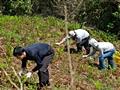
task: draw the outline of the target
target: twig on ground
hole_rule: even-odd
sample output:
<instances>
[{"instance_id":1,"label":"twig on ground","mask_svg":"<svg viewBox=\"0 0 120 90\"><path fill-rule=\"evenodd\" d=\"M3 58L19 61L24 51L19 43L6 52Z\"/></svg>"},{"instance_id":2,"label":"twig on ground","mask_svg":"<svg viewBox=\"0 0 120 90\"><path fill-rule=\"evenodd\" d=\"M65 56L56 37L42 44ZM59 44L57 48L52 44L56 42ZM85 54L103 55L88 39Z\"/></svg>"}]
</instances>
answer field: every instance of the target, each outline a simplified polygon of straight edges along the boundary
<instances>
[{"instance_id":1,"label":"twig on ground","mask_svg":"<svg viewBox=\"0 0 120 90\"><path fill-rule=\"evenodd\" d=\"M17 90L21 90L20 89L11 79L8 74L5 70L6 69L2 68L3 71L10 82Z\"/></svg>"}]
</instances>

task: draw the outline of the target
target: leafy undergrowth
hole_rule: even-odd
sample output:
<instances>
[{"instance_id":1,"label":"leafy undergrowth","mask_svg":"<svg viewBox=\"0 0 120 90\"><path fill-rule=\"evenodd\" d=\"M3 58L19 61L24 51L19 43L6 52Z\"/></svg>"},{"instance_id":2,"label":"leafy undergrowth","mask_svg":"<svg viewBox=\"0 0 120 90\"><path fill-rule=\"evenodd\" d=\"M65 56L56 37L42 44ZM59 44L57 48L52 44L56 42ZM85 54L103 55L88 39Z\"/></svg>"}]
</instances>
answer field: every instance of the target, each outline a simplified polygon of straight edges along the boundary
<instances>
[{"instance_id":1,"label":"leafy undergrowth","mask_svg":"<svg viewBox=\"0 0 120 90\"><path fill-rule=\"evenodd\" d=\"M27 17L29 16L0 16L0 90L16 90L16 89L10 82L8 78L5 74L4 69L8 74L8 75L15 84L20 87L19 81L18 80L12 68L14 67L15 71L19 72L21 62L15 58L13 57L12 52L13 48L17 45L24 46L28 46L26 45L38 42L44 42L50 44L54 47L56 53L53 61L49 68L50 72L50 76L51 88L53 90L69 90L70 84L70 80L71 80L70 76L69 63L68 59L67 52L64 51L64 45L59 46L61 47L55 45L56 42L60 41L65 33L64 25L64 21L57 19L53 17L42 18L41 16ZM85 59L81 57L83 53L73 53L72 55L71 53L71 58L73 67L74 75L74 82L75 90L119 90L120 88L120 79L119 74L120 76L120 70L119 65L116 70L104 70L100 71L97 67L92 64L94 61L98 61L96 57L95 60L90 60L89 58ZM94 30L93 28L86 27L82 27L85 29L89 31L92 37L94 37L99 40L109 41L113 43L118 51L120 48L120 41L118 40L117 40L116 36L109 33L102 32L98 30ZM30 79L23 81L25 90L36 90L38 81L37 73L35 73ZM82 26L76 23L70 23L69 22L68 27L72 29L77 29L81 27ZM33 63L29 62L28 65L28 70L34 67ZM50 89L45 89L48 90Z\"/></svg>"}]
</instances>

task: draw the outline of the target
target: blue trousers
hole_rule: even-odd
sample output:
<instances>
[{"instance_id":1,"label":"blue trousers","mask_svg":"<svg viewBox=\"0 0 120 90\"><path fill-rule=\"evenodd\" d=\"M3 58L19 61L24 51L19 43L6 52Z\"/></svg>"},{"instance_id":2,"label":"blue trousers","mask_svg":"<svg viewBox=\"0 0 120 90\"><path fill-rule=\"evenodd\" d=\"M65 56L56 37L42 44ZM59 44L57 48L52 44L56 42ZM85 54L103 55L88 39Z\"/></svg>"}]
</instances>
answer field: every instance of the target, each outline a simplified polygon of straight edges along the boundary
<instances>
[{"instance_id":1,"label":"blue trousers","mask_svg":"<svg viewBox=\"0 0 120 90\"><path fill-rule=\"evenodd\" d=\"M108 61L108 67L109 65L112 69L113 67L114 69L115 65L113 58L113 54L115 53L115 49L110 50L103 53L105 54L99 56L99 69L104 69L105 67L104 61L107 57Z\"/></svg>"}]
</instances>

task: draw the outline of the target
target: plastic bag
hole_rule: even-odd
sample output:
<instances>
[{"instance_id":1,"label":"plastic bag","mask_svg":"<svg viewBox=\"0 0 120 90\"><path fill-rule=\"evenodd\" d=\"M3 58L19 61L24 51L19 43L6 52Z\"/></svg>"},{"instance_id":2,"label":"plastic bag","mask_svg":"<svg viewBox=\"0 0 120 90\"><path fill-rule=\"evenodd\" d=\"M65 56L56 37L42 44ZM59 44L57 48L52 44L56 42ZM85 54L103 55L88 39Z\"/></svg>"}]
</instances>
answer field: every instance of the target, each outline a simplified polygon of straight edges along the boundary
<instances>
[{"instance_id":1,"label":"plastic bag","mask_svg":"<svg viewBox=\"0 0 120 90\"><path fill-rule=\"evenodd\" d=\"M116 51L113 56L114 60L117 65L120 65L120 52Z\"/></svg>"}]
</instances>

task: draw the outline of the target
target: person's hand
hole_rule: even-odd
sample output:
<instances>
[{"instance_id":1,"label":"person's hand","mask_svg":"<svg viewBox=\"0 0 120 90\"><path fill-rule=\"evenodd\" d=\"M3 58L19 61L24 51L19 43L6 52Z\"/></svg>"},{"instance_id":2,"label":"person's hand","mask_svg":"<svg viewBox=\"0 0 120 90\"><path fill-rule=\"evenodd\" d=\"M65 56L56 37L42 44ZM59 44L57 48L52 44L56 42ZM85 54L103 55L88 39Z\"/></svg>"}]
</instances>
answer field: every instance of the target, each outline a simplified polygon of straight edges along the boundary
<instances>
[{"instance_id":1,"label":"person's hand","mask_svg":"<svg viewBox=\"0 0 120 90\"><path fill-rule=\"evenodd\" d=\"M21 77L23 73L23 70L19 71L18 75Z\"/></svg>"},{"instance_id":2,"label":"person's hand","mask_svg":"<svg viewBox=\"0 0 120 90\"><path fill-rule=\"evenodd\" d=\"M84 55L81 57L85 58L89 56L88 55Z\"/></svg>"},{"instance_id":3,"label":"person's hand","mask_svg":"<svg viewBox=\"0 0 120 90\"><path fill-rule=\"evenodd\" d=\"M56 45L60 45L60 43L55 43Z\"/></svg>"},{"instance_id":4,"label":"person's hand","mask_svg":"<svg viewBox=\"0 0 120 90\"><path fill-rule=\"evenodd\" d=\"M32 76L32 72L28 72L26 75L27 78L30 78Z\"/></svg>"}]
</instances>

